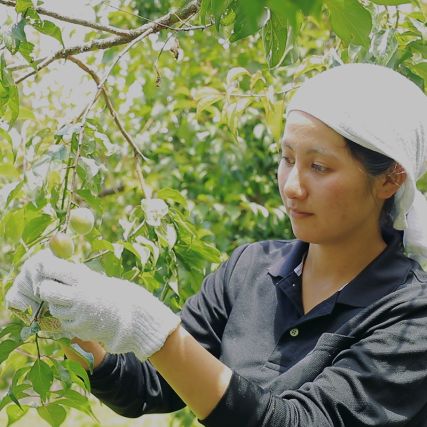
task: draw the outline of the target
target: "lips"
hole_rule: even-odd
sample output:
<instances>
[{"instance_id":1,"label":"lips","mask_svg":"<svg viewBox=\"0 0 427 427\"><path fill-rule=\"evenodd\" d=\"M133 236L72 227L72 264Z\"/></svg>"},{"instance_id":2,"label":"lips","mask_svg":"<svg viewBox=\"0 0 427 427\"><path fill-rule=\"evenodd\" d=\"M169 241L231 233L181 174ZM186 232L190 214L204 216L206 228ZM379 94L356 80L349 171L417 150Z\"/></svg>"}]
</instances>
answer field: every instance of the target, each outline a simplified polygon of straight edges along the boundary
<instances>
[{"instance_id":1,"label":"lips","mask_svg":"<svg viewBox=\"0 0 427 427\"><path fill-rule=\"evenodd\" d=\"M312 213L308 212L307 212L293 208L288 207L287 210L289 216L293 218L305 218L313 215Z\"/></svg>"}]
</instances>

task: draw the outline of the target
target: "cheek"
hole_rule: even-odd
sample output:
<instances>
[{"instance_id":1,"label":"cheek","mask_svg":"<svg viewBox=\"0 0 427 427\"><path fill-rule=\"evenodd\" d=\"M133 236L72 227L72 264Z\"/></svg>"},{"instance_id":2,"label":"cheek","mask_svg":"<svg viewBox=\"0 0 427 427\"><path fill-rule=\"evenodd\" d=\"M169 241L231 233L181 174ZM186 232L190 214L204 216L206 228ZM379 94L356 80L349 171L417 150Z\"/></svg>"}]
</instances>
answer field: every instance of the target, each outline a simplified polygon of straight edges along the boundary
<instances>
[{"instance_id":1,"label":"cheek","mask_svg":"<svg viewBox=\"0 0 427 427\"><path fill-rule=\"evenodd\" d=\"M278 168L277 175L278 188L281 196L283 200L284 195L283 194L283 189L287 179L288 174L286 169L282 164L283 162L281 161Z\"/></svg>"},{"instance_id":2,"label":"cheek","mask_svg":"<svg viewBox=\"0 0 427 427\"><path fill-rule=\"evenodd\" d=\"M328 199L331 215L335 216L337 220L344 221L350 220L354 216L355 210L358 211L364 206L371 195L365 186L356 186L350 182L334 182L325 188L328 195L324 194L324 200Z\"/></svg>"}]
</instances>

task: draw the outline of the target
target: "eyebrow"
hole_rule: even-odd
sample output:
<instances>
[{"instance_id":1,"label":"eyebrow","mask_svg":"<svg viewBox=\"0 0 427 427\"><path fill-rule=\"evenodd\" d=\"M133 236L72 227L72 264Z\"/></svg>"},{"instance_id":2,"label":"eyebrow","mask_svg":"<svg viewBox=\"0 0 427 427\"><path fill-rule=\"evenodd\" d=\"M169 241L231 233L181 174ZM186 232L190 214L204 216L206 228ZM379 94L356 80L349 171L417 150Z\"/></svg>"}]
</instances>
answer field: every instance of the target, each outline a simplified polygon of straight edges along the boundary
<instances>
[{"instance_id":1,"label":"eyebrow","mask_svg":"<svg viewBox=\"0 0 427 427\"><path fill-rule=\"evenodd\" d=\"M322 155L336 157L335 153L329 150L325 149L321 147L317 147L315 148L310 148L305 151L305 154L320 154ZM283 148L287 148L291 150L292 151L294 151L294 148L288 143L285 142L281 145L283 145Z\"/></svg>"}]
</instances>

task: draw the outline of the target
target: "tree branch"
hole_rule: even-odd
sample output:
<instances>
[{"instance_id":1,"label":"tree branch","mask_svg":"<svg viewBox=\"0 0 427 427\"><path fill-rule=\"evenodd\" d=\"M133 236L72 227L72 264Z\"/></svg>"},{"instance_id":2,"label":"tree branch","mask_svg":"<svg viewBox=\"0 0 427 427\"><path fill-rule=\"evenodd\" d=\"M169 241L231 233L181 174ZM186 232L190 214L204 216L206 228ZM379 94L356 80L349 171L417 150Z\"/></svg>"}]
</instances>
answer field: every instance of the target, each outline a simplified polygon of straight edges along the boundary
<instances>
[{"instance_id":1,"label":"tree branch","mask_svg":"<svg viewBox=\"0 0 427 427\"><path fill-rule=\"evenodd\" d=\"M66 16L56 12L48 10L42 7L35 7L36 12L42 15L48 16L61 21L75 24L93 29L111 33L120 36L129 36L130 31L121 29L113 26L107 25L102 25L95 22L77 18ZM0 0L0 4L10 7L15 7L17 2L9 0Z\"/></svg>"},{"instance_id":2,"label":"tree branch","mask_svg":"<svg viewBox=\"0 0 427 427\"><path fill-rule=\"evenodd\" d=\"M141 152L136 144L126 130L120 121L111 100L105 87L101 84L101 80L94 70L78 59L71 55L68 59L80 67L84 71L90 75L97 85L98 89L100 87L109 111L115 123L125 139L129 143L136 155L137 155L144 160L148 160Z\"/></svg>"},{"instance_id":3,"label":"tree branch","mask_svg":"<svg viewBox=\"0 0 427 427\"><path fill-rule=\"evenodd\" d=\"M69 197L68 206L67 205L65 224L65 230L67 229L69 222L71 207L76 190L77 180L77 169L82 145L85 126L89 113L102 91L105 83L115 66L126 53L135 45L153 32L153 28L149 28L144 32L130 42L120 53L115 59L98 83L97 90L92 99L85 108L80 116L81 118L81 128L79 132L78 139L73 168L71 188L71 197ZM146 188L144 180L143 181L138 173L138 176L143 193L146 194ZM139 164L136 152L135 153L135 158L137 162L137 173Z\"/></svg>"},{"instance_id":4,"label":"tree branch","mask_svg":"<svg viewBox=\"0 0 427 427\"><path fill-rule=\"evenodd\" d=\"M124 184L120 184L115 187L103 189L98 195L99 198L107 197L108 196L122 192L126 189L125 188Z\"/></svg>"},{"instance_id":5,"label":"tree branch","mask_svg":"<svg viewBox=\"0 0 427 427\"><path fill-rule=\"evenodd\" d=\"M173 25L184 20L197 13L199 6L199 0L194 0L182 9L176 12L170 12L162 17L150 23L141 26L133 30L129 30L129 36L116 36L100 40L99 39L79 45L59 50L43 60L37 65L35 69L22 76L15 81L15 84L19 84L26 79L34 75L54 61L62 58L66 58L71 55L75 55L90 51L103 50L112 47L130 43L144 34L149 34L158 32L164 28L169 28Z\"/></svg>"}]
</instances>

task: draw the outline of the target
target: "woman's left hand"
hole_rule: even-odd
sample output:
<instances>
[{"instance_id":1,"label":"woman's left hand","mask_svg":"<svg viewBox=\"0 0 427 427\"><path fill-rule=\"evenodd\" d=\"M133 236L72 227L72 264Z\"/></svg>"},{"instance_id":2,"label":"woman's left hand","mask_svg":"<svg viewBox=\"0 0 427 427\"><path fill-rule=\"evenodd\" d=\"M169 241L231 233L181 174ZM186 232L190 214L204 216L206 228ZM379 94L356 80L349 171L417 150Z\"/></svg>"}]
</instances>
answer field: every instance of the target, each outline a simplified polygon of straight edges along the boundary
<instances>
[{"instance_id":1,"label":"woman's left hand","mask_svg":"<svg viewBox=\"0 0 427 427\"><path fill-rule=\"evenodd\" d=\"M140 360L144 360L160 349L169 335L176 329L181 319L155 297L142 287L128 281L106 276L93 271L83 264L76 264L56 257L47 250L35 255L37 262L30 265L38 272L39 283L33 283L34 293L42 300L47 302L50 313L61 321L63 331L84 340L92 340L101 342L106 350L112 353L134 352Z\"/></svg>"}]
</instances>

